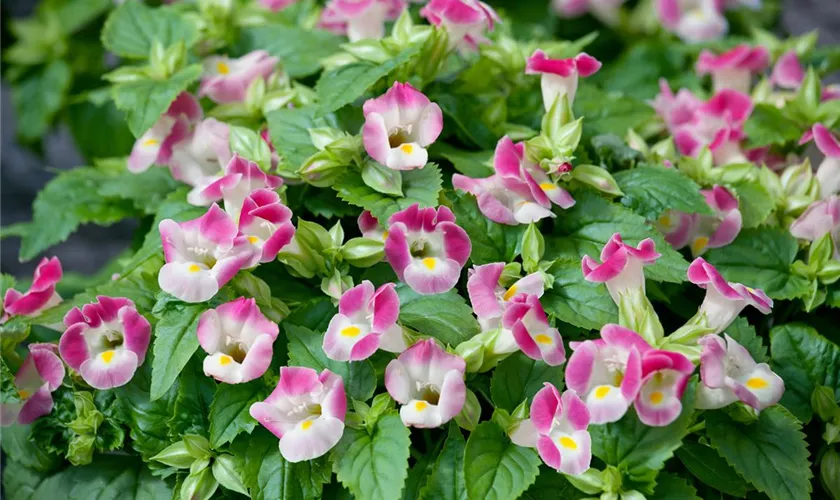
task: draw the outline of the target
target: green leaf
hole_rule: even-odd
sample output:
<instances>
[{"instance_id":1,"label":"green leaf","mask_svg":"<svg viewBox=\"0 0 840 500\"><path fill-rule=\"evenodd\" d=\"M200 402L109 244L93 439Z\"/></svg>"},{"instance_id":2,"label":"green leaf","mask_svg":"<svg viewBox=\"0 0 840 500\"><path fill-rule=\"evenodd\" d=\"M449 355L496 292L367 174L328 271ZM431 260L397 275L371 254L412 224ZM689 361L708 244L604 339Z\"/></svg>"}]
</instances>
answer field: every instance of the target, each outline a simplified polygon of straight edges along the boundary
<instances>
[{"instance_id":1,"label":"green leaf","mask_svg":"<svg viewBox=\"0 0 840 500\"><path fill-rule=\"evenodd\" d=\"M554 238L546 237L546 260L562 258L580 259L587 254L597 258L602 248L614 233L620 233L625 243L636 245L646 237L654 240L658 252L662 254L655 265L645 266L645 276L654 281L662 281L678 283L685 281L688 264L679 253L666 243L661 235L646 223L645 219L626 208L608 201L590 192L575 193L576 204L554 220Z\"/></svg>"},{"instance_id":2,"label":"green leaf","mask_svg":"<svg viewBox=\"0 0 840 500\"><path fill-rule=\"evenodd\" d=\"M325 58L337 52L343 42L343 38L322 30L307 30L299 27L276 24L252 27L244 30L241 35L240 53L244 54L256 50L266 50L273 56L281 58L283 69L290 77L296 79L317 73L321 67L320 61Z\"/></svg>"},{"instance_id":3,"label":"green leaf","mask_svg":"<svg viewBox=\"0 0 840 500\"><path fill-rule=\"evenodd\" d=\"M308 130L312 128L331 127L339 127L334 115L316 116L318 109L313 106L300 108L283 108L269 112L266 116L273 145L289 166L296 170L301 167L306 160L318 151L313 144Z\"/></svg>"},{"instance_id":4,"label":"green leaf","mask_svg":"<svg viewBox=\"0 0 840 500\"><path fill-rule=\"evenodd\" d=\"M364 61L349 64L335 68L322 74L315 87L320 103L320 114L331 112L351 103L366 93L371 87L397 67L408 61L418 53L420 46L412 46L405 49L395 57L381 64Z\"/></svg>"},{"instance_id":5,"label":"green leaf","mask_svg":"<svg viewBox=\"0 0 840 500\"><path fill-rule=\"evenodd\" d=\"M614 134L606 134L593 137L590 141L602 167L612 172L623 170L631 169L644 160L644 155L640 152L631 148L618 136Z\"/></svg>"},{"instance_id":6,"label":"green leaf","mask_svg":"<svg viewBox=\"0 0 840 500\"><path fill-rule=\"evenodd\" d=\"M61 21L61 29L63 33L70 34L74 33L90 23L109 10L114 4L108 0L72 0L61 3L56 9L57 16Z\"/></svg>"},{"instance_id":7,"label":"green leaf","mask_svg":"<svg viewBox=\"0 0 840 500\"><path fill-rule=\"evenodd\" d=\"M539 474L536 480L520 498L524 500L546 500L551 499L576 500L592 497L579 490L569 482L564 474L559 473L555 470L544 465L539 468Z\"/></svg>"},{"instance_id":8,"label":"green leaf","mask_svg":"<svg viewBox=\"0 0 840 500\"><path fill-rule=\"evenodd\" d=\"M687 176L675 169L669 169L657 166L641 166L632 169L616 173L614 177L620 189L624 192L624 197L620 200L623 204L649 220L654 220L667 210L677 210L688 213L713 214L700 191L699 186Z\"/></svg>"},{"instance_id":9,"label":"green leaf","mask_svg":"<svg viewBox=\"0 0 840 500\"><path fill-rule=\"evenodd\" d=\"M372 215L381 221L387 221L391 215L418 203L420 207L436 207L442 184L442 178L440 170L436 164L430 163L421 169L411 170L402 172L402 187L403 197L395 197L378 192L365 184L358 172L349 172L340 177L333 187L337 192L340 198L348 203L371 211Z\"/></svg>"},{"instance_id":10,"label":"green leaf","mask_svg":"<svg viewBox=\"0 0 840 500\"><path fill-rule=\"evenodd\" d=\"M657 483L653 495L647 496L648 500L701 500L697 494L697 490L686 480L678 476L667 473L661 473L656 477Z\"/></svg>"},{"instance_id":11,"label":"green leaf","mask_svg":"<svg viewBox=\"0 0 840 500\"><path fill-rule=\"evenodd\" d=\"M343 437L333 450L334 469L340 482L357 498L363 498L367 500L391 500L399 498L404 486L408 471L409 445L410 447L409 432L398 416L391 414L380 418L370 434L365 430L346 428Z\"/></svg>"},{"instance_id":12,"label":"green leaf","mask_svg":"<svg viewBox=\"0 0 840 500\"><path fill-rule=\"evenodd\" d=\"M3 435L0 444L4 453L9 460L19 464L22 466L35 471L44 472L54 469L59 463L59 458L55 455L51 454L37 446L30 438L31 425L12 425L3 429Z\"/></svg>"},{"instance_id":13,"label":"green leaf","mask_svg":"<svg viewBox=\"0 0 840 500\"><path fill-rule=\"evenodd\" d=\"M726 494L741 498L745 497L748 487L746 483L726 462L713 448L696 442L685 442L680 449L676 451L676 455L689 471L702 482ZM658 478L658 485L654 493L658 493L659 487L662 483Z\"/></svg>"},{"instance_id":14,"label":"green leaf","mask_svg":"<svg viewBox=\"0 0 840 500\"><path fill-rule=\"evenodd\" d=\"M12 99L14 106L17 120L16 129L19 137L25 141L35 141L47 133L55 115L62 107L70 87L72 78L71 69L64 60L55 60L15 84L12 90Z\"/></svg>"},{"instance_id":15,"label":"green leaf","mask_svg":"<svg viewBox=\"0 0 840 500\"><path fill-rule=\"evenodd\" d=\"M811 487L810 480L812 475L808 458L807 444L799 421L782 407L777 405L762 411L755 423L747 424L738 422L722 411L706 412L706 423L707 433L712 445L740 475L773 500L797 500L810 498Z\"/></svg>"},{"instance_id":16,"label":"green leaf","mask_svg":"<svg viewBox=\"0 0 840 500\"><path fill-rule=\"evenodd\" d=\"M781 403L803 422L808 423L813 415L811 396L816 386L826 386L832 389L837 397L840 397L840 347L820 334L813 328L800 324L788 324L774 327L770 333L772 368L785 381L785 390Z\"/></svg>"},{"instance_id":17,"label":"green leaf","mask_svg":"<svg viewBox=\"0 0 840 500\"><path fill-rule=\"evenodd\" d=\"M106 158L124 155L131 150L135 140L126 123L124 113L117 109L110 96L110 89L104 88L105 101L97 101L91 98L81 102L74 103L66 108L66 121L76 146L88 161L92 161L96 158ZM151 169L147 172L162 172L172 179L166 169ZM91 127L90 123L96 123L98 127Z\"/></svg>"},{"instance_id":18,"label":"green leaf","mask_svg":"<svg viewBox=\"0 0 840 500\"><path fill-rule=\"evenodd\" d=\"M565 260L558 260L547 270L554 278L552 288L546 290L541 300L545 310L561 321L589 330L599 330L605 323L618 323L618 310L604 285L587 281L583 277L579 261Z\"/></svg>"},{"instance_id":19,"label":"green leaf","mask_svg":"<svg viewBox=\"0 0 840 500\"><path fill-rule=\"evenodd\" d=\"M705 258L719 270L727 280L762 289L772 298L782 300L807 296L809 283L806 279L791 272L791 265L796 257L798 246L796 239L787 232L777 228L762 227L742 230L737 238L730 244L724 247L710 250Z\"/></svg>"},{"instance_id":20,"label":"green leaf","mask_svg":"<svg viewBox=\"0 0 840 500\"><path fill-rule=\"evenodd\" d=\"M744 228L750 228L757 227L765 222L775 208L775 202L773 198L765 188L757 181L741 182L733 186L736 195L739 201L739 209L742 214L742 223Z\"/></svg>"},{"instance_id":21,"label":"green leaf","mask_svg":"<svg viewBox=\"0 0 840 500\"><path fill-rule=\"evenodd\" d=\"M419 498L423 500L466 500L467 496L464 478L464 458L466 443L457 425L450 424L446 441L426 484L420 492Z\"/></svg>"},{"instance_id":22,"label":"green leaf","mask_svg":"<svg viewBox=\"0 0 840 500\"><path fill-rule=\"evenodd\" d=\"M7 365L5 359L0 358L0 403L5 404L19 404L21 401L17 388L14 382L15 377Z\"/></svg>"},{"instance_id":23,"label":"green leaf","mask_svg":"<svg viewBox=\"0 0 840 500\"><path fill-rule=\"evenodd\" d=\"M469 177L476 178L484 178L492 175L494 171L491 165L494 154L494 151L480 151L476 152L459 150L445 143L436 144L433 150L453 164L453 167L460 173Z\"/></svg>"},{"instance_id":24,"label":"green leaf","mask_svg":"<svg viewBox=\"0 0 840 500\"><path fill-rule=\"evenodd\" d=\"M228 384L222 383L218 384L210 409L209 419L210 423L210 442L212 447L217 448L231 441L241 432L251 433L257 424L256 420L249 413L250 406L255 402L263 399L267 396L265 384L261 378L247 383L237 384Z\"/></svg>"},{"instance_id":25,"label":"green leaf","mask_svg":"<svg viewBox=\"0 0 840 500\"><path fill-rule=\"evenodd\" d=\"M480 149L492 149L495 145L498 137L482 119L482 113L485 109L486 105L473 95L465 94L436 93L429 96L432 101L439 105L445 117L445 123L453 123L457 138L468 144L473 144Z\"/></svg>"},{"instance_id":26,"label":"green leaf","mask_svg":"<svg viewBox=\"0 0 840 500\"><path fill-rule=\"evenodd\" d=\"M364 401L372 397L376 386L376 378L373 366L368 360L349 362L340 362L328 359L322 348L323 336L307 328L286 321L282 325L288 339L289 365L308 367L320 371L326 368L342 377L348 396L353 399Z\"/></svg>"},{"instance_id":27,"label":"green leaf","mask_svg":"<svg viewBox=\"0 0 840 500\"><path fill-rule=\"evenodd\" d=\"M399 287L397 290L401 300L400 313L400 322L405 325L416 330L422 334L432 336L444 343L455 346L479 333L480 327L465 299L453 291L435 295L419 295L407 287Z\"/></svg>"},{"instance_id":28,"label":"green leaf","mask_svg":"<svg viewBox=\"0 0 840 500\"><path fill-rule=\"evenodd\" d=\"M164 309L154 330L153 349L154 353L152 377L150 396L152 401L161 397L168 391L199 346L196 332L200 315L207 309L207 304L194 304L178 303ZM158 303L169 298L165 295Z\"/></svg>"},{"instance_id":29,"label":"green leaf","mask_svg":"<svg viewBox=\"0 0 840 500\"><path fill-rule=\"evenodd\" d=\"M751 148L775 145L783 145L798 141L801 136L801 131L803 127L787 116L785 112L772 104L760 103L755 105L747 121L744 125L744 131Z\"/></svg>"},{"instance_id":30,"label":"green leaf","mask_svg":"<svg viewBox=\"0 0 840 500\"><path fill-rule=\"evenodd\" d=\"M761 337L757 335L755 328L749 324L745 317L738 317L725 329L725 333L727 334L749 351L755 361L759 363L768 361L767 348L763 345Z\"/></svg>"},{"instance_id":31,"label":"green leaf","mask_svg":"<svg viewBox=\"0 0 840 500\"><path fill-rule=\"evenodd\" d=\"M472 195L462 193L455 195L451 207L456 217L456 223L464 229L470 238L472 246L471 260L475 266L493 262L512 262L518 254L517 247L527 226L523 225L512 226L499 224L490 220L481 213L475 199Z\"/></svg>"},{"instance_id":32,"label":"green leaf","mask_svg":"<svg viewBox=\"0 0 840 500\"><path fill-rule=\"evenodd\" d=\"M271 169L271 152L266 142L260 136L257 132L248 128L239 126L229 126L229 140L231 152L239 154L242 157L258 164L262 170L267 171Z\"/></svg>"},{"instance_id":33,"label":"green leaf","mask_svg":"<svg viewBox=\"0 0 840 500\"><path fill-rule=\"evenodd\" d=\"M173 7L165 7L151 8L136 0L128 0L113 11L106 21L102 33L102 43L108 51L125 58L144 59L148 57L156 40L165 48L182 41L188 49L198 40L198 31L195 25Z\"/></svg>"},{"instance_id":34,"label":"green leaf","mask_svg":"<svg viewBox=\"0 0 840 500\"><path fill-rule=\"evenodd\" d=\"M197 358L193 358L180 374L178 387L174 402L173 415L167 422L170 436L176 439L185 434L208 435L210 426L209 415L216 388L216 384L214 380L203 373L202 364Z\"/></svg>"},{"instance_id":35,"label":"green leaf","mask_svg":"<svg viewBox=\"0 0 840 500\"><path fill-rule=\"evenodd\" d=\"M472 500L504 500L518 497L534 482L539 472L540 460L534 450L517 446L512 443L501 428L495 422L483 422L471 434L466 445L464 461L464 476L468 498Z\"/></svg>"},{"instance_id":36,"label":"green leaf","mask_svg":"<svg viewBox=\"0 0 840 500\"><path fill-rule=\"evenodd\" d=\"M157 80L149 78L118 84L113 87L113 98L117 108L125 112L129 128L135 137L139 137L145 132L150 129L180 93L199 78L202 72L201 64L193 64L182 69L166 80Z\"/></svg>"},{"instance_id":37,"label":"green leaf","mask_svg":"<svg viewBox=\"0 0 840 500\"><path fill-rule=\"evenodd\" d=\"M682 398L683 409L679 417L669 425L664 427L651 427L643 424L632 407L619 422L590 427L593 455L610 465L616 466L633 482L639 483L635 488L651 494L652 478L651 474L662 469L665 463L680 446L687 432L687 427L692 420L696 383L690 381Z\"/></svg>"},{"instance_id":38,"label":"green leaf","mask_svg":"<svg viewBox=\"0 0 840 500\"><path fill-rule=\"evenodd\" d=\"M590 136L605 134L613 134L623 137L629 129L637 129L655 116L654 109L642 101L629 96L614 92L606 93L591 85L581 85L575 97L574 108L575 116L584 116L584 134Z\"/></svg>"},{"instance_id":39,"label":"green leaf","mask_svg":"<svg viewBox=\"0 0 840 500\"><path fill-rule=\"evenodd\" d=\"M491 394L493 402L496 406L511 412L521 403L526 400L530 400L543 386L545 382L549 382L562 391L564 383L563 370L559 367L553 367L546 364L542 361L533 360L523 353L518 352L503 360L494 371L491 382Z\"/></svg>"},{"instance_id":40,"label":"green leaf","mask_svg":"<svg viewBox=\"0 0 840 500\"><path fill-rule=\"evenodd\" d=\"M140 174L133 174L124 169L122 174L103 179L99 192L102 196L130 201L139 209L148 214L154 214L171 193L183 185L174 179L168 169L160 168L152 168Z\"/></svg>"},{"instance_id":41,"label":"green leaf","mask_svg":"<svg viewBox=\"0 0 840 500\"><path fill-rule=\"evenodd\" d=\"M172 416L174 403L177 392L177 387L172 387L158 399L150 402L151 371L148 360L135 374L131 381L126 385L114 390L122 411L126 414L126 423L130 429L131 443L132 447L147 461L173 443L165 423Z\"/></svg>"}]
</instances>

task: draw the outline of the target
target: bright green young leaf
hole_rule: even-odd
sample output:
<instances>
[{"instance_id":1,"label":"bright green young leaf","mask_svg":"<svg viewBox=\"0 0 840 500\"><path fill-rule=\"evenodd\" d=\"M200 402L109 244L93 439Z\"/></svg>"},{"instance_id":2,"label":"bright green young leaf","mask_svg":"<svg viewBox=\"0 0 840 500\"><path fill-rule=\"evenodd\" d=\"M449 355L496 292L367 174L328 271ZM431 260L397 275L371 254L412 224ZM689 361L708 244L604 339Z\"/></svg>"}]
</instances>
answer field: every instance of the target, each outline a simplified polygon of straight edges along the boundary
<instances>
[{"instance_id":1,"label":"bright green young leaf","mask_svg":"<svg viewBox=\"0 0 840 500\"><path fill-rule=\"evenodd\" d=\"M772 368L785 382L785 392L780 403L803 422L808 423L813 415L811 396L816 386L820 385L830 387L840 397L840 347L818 333L814 328L801 324L789 324L774 327L770 332Z\"/></svg>"},{"instance_id":2,"label":"bright green young leaf","mask_svg":"<svg viewBox=\"0 0 840 500\"><path fill-rule=\"evenodd\" d=\"M320 61L338 51L344 39L326 31L320 30L307 30L299 27L276 24L262 25L243 30L240 48L242 54L255 50L266 50L272 55L280 58L283 69L289 76L296 79L316 73L321 67Z\"/></svg>"},{"instance_id":3,"label":"bright green young leaf","mask_svg":"<svg viewBox=\"0 0 840 500\"><path fill-rule=\"evenodd\" d=\"M758 336L754 327L750 325L745 317L741 316L734 320L730 326L725 329L725 333L727 334L749 351L755 361L760 363L768 361L767 351L767 347L763 345L762 338Z\"/></svg>"},{"instance_id":4,"label":"bright green young leaf","mask_svg":"<svg viewBox=\"0 0 840 500\"><path fill-rule=\"evenodd\" d=\"M331 114L316 116L318 108L311 106L300 108L283 108L269 112L266 117L269 127L272 143L288 165L295 170L301 167L308 158L317 152L317 148L313 145L308 129L324 127L338 127L335 116Z\"/></svg>"},{"instance_id":5,"label":"bright green young leaf","mask_svg":"<svg viewBox=\"0 0 840 500\"><path fill-rule=\"evenodd\" d=\"M380 418L370 434L364 429L359 430L346 427L343 436L332 452L334 467L339 481L357 498L364 498L368 500L389 500L400 498L408 472L408 464L410 440L408 430L397 415L391 414Z\"/></svg>"},{"instance_id":6,"label":"bright green young leaf","mask_svg":"<svg viewBox=\"0 0 840 500\"><path fill-rule=\"evenodd\" d=\"M697 442L686 442L675 452L679 459L694 476L704 483L721 492L740 498L744 497L749 486L734 470L713 448ZM658 477L657 482L661 484Z\"/></svg>"},{"instance_id":7,"label":"bright green young leaf","mask_svg":"<svg viewBox=\"0 0 840 500\"><path fill-rule=\"evenodd\" d=\"M418 295L407 287L399 287L398 291L401 300L400 315L400 322L405 325L416 330L422 334L432 336L444 343L455 346L479 333L480 327L465 299L453 291L435 295Z\"/></svg>"},{"instance_id":8,"label":"bright green young leaf","mask_svg":"<svg viewBox=\"0 0 840 500\"><path fill-rule=\"evenodd\" d=\"M654 220L668 210L677 210L688 213L712 214L711 210L700 192L700 187L686 175L675 169L655 166L641 166L614 174L615 179L625 196L620 199L622 203L649 220Z\"/></svg>"},{"instance_id":9,"label":"bright green young leaf","mask_svg":"<svg viewBox=\"0 0 840 500\"><path fill-rule=\"evenodd\" d=\"M749 424L740 423L731 418L723 411L706 412L706 423L707 433L712 445L740 475L772 500L802 500L810 498L811 486L810 480L811 474L807 444L799 422L787 411L779 405L761 411L757 421Z\"/></svg>"},{"instance_id":10,"label":"bright green young leaf","mask_svg":"<svg viewBox=\"0 0 840 500\"><path fill-rule=\"evenodd\" d=\"M396 212L405 209L414 204L418 204L422 207L433 207L438 205L438 197L442 184L442 178L440 170L433 162L420 169L411 170L402 172L402 197L395 197L381 193L366 185L359 174L355 172L348 172L339 179L333 187L338 193L339 197L348 203L371 211L372 215L381 221L387 221L390 216Z\"/></svg>"},{"instance_id":11,"label":"bright green young leaf","mask_svg":"<svg viewBox=\"0 0 840 500\"><path fill-rule=\"evenodd\" d=\"M464 461L464 479L466 484L467 496L470 500L505 500L518 497L534 482L539 472L540 460L534 450L514 445L496 423L488 421L480 424L470 435L466 445Z\"/></svg>"},{"instance_id":12,"label":"bright green young leaf","mask_svg":"<svg viewBox=\"0 0 840 500\"><path fill-rule=\"evenodd\" d=\"M696 490L691 484L681 477L668 473L660 473L656 479L657 483L653 495L647 496L648 500L700 500Z\"/></svg>"},{"instance_id":13,"label":"bright green young leaf","mask_svg":"<svg viewBox=\"0 0 840 500\"><path fill-rule=\"evenodd\" d=\"M200 315L208 308L206 304L193 304L179 303L164 309L154 330L153 350L154 354L150 400L154 401L164 395L171 387L198 347L198 340L196 332Z\"/></svg>"},{"instance_id":14,"label":"bright green young leaf","mask_svg":"<svg viewBox=\"0 0 840 500\"><path fill-rule=\"evenodd\" d=\"M561 367L553 367L546 364L542 361L533 360L523 353L518 352L503 360L494 371L491 381L491 394L493 402L497 407L511 412L526 399L530 400L543 386L545 382L550 382L562 392L564 382L563 371Z\"/></svg>"},{"instance_id":15,"label":"bright green young leaf","mask_svg":"<svg viewBox=\"0 0 840 500\"><path fill-rule=\"evenodd\" d=\"M471 195L462 193L454 196L451 207L456 217L456 223L466 231L471 240L472 250L470 257L474 265L481 265L493 262L510 262L516 257L519 244L526 227L525 225L511 226L496 223L488 219L479 210L475 198Z\"/></svg>"},{"instance_id":16,"label":"bright green young leaf","mask_svg":"<svg viewBox=\"0 0 840 500\"><path fill-rule=\"evenodd\" d=\"M137 0L127 0L108 17L102 32L102 41L106 49L121 57L136 59L148 58L155 40L165 48L182 41L188 48L198 40L198 31L195 25L173 7L149 7Z\"/></svg>"},{"instance_id":17,"label":"bright green young leaf","mask_svg":"<svg viewBox=\"0 0 840 500\"><path fill-rule=\"evenodd\" d=\"M351 362L340 362L329 359L322 349L323 335L304 327L298 326L288 321L282 325L288 339L289 365L308 367L320 371L326 368L342 377L348 396L353 399L364 401L372 397L376 386L376 378L372 364L367 360Z\"/></svg>"},{"instance_id":18,"label":"bright green young leaf","mask_svg":"<svg viewBox=\"0 0 840 500\"><path fill-rule=\"evenodd\" d=\"M450 424L446 441L443 448L434 465L433 470L419 496L420 500L466 500L467 496L464 478L464 457L466 443L460 429L456 425Z\"/></svg>"},{"instance_id":19,"label":"bright green young leaf","mask_svg":"<svg viewBox=\"0 0 840 500\"><path fill-rule=\"evenodd\" d=\"M34 141L42 137L48 130L56 113L62 108L66 95L70 88L72 78L71 69L64 60L55 60L18 82L12 89L12 100L15 108L17 124L16 129L20 138L27 142Z\"/></svg>"},{"instance_id":20,"label":"bright green young leaf","mask_svg":"<svg viewBox=\"0 0 840 500\"><path fill-rule=\"evenodd\" d=\"M737 239L725 247L710 250L705 258L718 269L727 280L764 290L772 299L791 299L805 296L808 291L808 280L791 272L791 265L795 260L798 247L796 239L787 232L777 228L764 227L753 229L742 230Z\"/></svg>"},{"instance_id":21,"label":"bright green young leaf","mask_svg":"<svg viewBox=\"0 0 840 500\"><path fill-rule=\"evenodd\" d=\"M750 146L754 148L775 145L783 145L798 141L802 134L803 127L799 123L788 117L784 111L769 103L757 103L753 109L749 118L744 125L744 131Z\"/></svg>"},{"instance_id":22,"label":"bright green young leaf","mask_svg":"<svg viewBox=\"0 0 840 500\"><path fill-rule=\"evenodd\" d=\"M265 171L269 170L271 166L271 152L267 144L260 136L258 132L245 127L235 126L230 126L229 141L231 152L239 154L243 158L247 159L256 163Z\"/></svg>"},{"instance_id":23,"label":"bright green young leaf","mask_svg":"<svg viewBox=\"0 0 840 500\"><path fill-rule=\"evenodd\" d=\"M258 379L247 383L237 384L228 384L222 383L218 384L210 409L209 419L210 423L210 437L211 446L216 448L231 441L241 432L252 432L257 423L250 415L249 410L252 404L267 397L268 391L262 379Z\"/></svg>"},{"instance_id":24,"label":"bright green young leaf","mask_svg":"<svg viewBox=\"0 0 840 500\"><path fill-rule=\"evenodd\" d=\"M742 223L744 228L752 228L757 227L763 223L768 218L775 208L775 202L772 197L764 187L757 181L750 181L737 184L733 188L739 200L739 209L742 215Z\"/></svg>"},{"instance_id":25,"label":"bright green young leaf","mask_svg":"<svg viewBox=\"0 0 840 500\"><path fill-rule=\"evenodd\" d=\"M0 403L5 404L17 404L21 402L21 400L14 382L15 377L7 365L5 359L0 358Z\"/></svg>"},{"instance_id":26,"label":"bright green young leaf","mask_svg":"<svg viewBox=\"0 0 840 500\"><path fill-rule=\"evenodd\" d=\"M548 269L548 273L554 276L554 282L551 289L547 289L541 301L546 311L561 321L583 328L591 330L599 330L605 323L618 323L618 310L604 285L586 281L583 277L579 261L571 260L559 260Z\"/></svg>"}]
</instances>

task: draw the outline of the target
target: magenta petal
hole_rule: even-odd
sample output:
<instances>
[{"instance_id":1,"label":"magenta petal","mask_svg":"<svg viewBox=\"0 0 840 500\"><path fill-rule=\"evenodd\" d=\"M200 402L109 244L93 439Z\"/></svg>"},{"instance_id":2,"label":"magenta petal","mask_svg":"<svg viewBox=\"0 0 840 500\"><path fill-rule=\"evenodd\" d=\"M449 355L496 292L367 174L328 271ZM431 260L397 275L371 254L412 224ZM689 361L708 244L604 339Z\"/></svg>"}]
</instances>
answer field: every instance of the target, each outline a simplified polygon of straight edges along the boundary
<instances>
[{"instance_id":1,"label":"magenta petal","mask_svg":"<svg viewBox=\"0 0 840 500\"><path fill-rule=\"evenodd\" d=\"M377 289L371 300L371 307L373 314L372 326L374 331L382 334L396 323L399 316L399 312L400 302L393 283L386 283Z\"/></svg>"},{"instance_id":2,"label":"magenta petal","mask_svg":"<svg viewBox=\"0 0 840 500\"><path fill-rule=\"evenodd\" d=\"M21 425L27 425L33 422L42 416L49 414L52 410L54 405L53 399L50 390L45 387L42 387L24 402L17 417L17 423Z\"/></svg>"},{"instance_id":3,"label":"magenta petal","mask_svg":"<svg viewBox=\"0 0 840 500\"><path fill-rule=\"evenodd\" d=\"M562 394L560 402L562 407L563 417L571 424L572 428L576 431L586 430L590 422L590 416L589 411L586 405L574 391L568 390Z\"/></svg>"},{"instance_id":4,"label":"magenta petal","mask_svg":"<svg viewBox=\"0 0 840 500\"><path fill-rule=\"evenodd\" d=\"M492 317L496 317L501 316L502 309L496 296L496 290L505 265L503 262L492 263L474 267L470 272L467 284L467 291L474 311L479 318Z\"/></svg>"},{"instance_id":5,"label":"magenta petal","mask_svg":"<svg viewBox=\"0 0 840 500\"><path fill-rule=\"evenodd\" d=\"M554 469L559 470L561 466L561 455L557 447L549 436L545 435L541 435L537 441L537 450L542 460L550 467Z\"/></svg>"}]
</instances>

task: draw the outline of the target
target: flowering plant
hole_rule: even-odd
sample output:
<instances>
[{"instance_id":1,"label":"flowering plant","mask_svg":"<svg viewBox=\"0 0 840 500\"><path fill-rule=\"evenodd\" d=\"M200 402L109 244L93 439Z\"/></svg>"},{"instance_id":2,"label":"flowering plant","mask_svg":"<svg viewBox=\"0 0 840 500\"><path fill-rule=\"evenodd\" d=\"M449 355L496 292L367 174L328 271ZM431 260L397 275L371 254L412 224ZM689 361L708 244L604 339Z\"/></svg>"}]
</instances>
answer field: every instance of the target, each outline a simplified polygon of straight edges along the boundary
<instances>
[{"instance_id":1,"label":"flowering plant","mask_svg":"<svg viewBox=\"0 0 840 500\"><path fill-rule=\"evenodd\" d=\"M13 22L14 44L4 50L23 139L37 140L52 124L65 123L90 164L57 174L36 198L31 222L4 227L4 236L19 236L21 261L42 257L31 280L4 274L0 317L4 490L7 498L333 499L698 498L840 499L840 356L835 325L840 299L840 90L820 78L838 67L837 48L815 47L816 34L777 39L772 4L737 0L569 0L485 3L477 0L204 0L163 2L70 0L44 3L34 18ZM62 267L60 244L82 224L108 225L124 219L139 220L135 241L98 276L81 279ZM88 31L102 38L92 51L108 64L79 65Z\"/></svg>"}]
</instances>

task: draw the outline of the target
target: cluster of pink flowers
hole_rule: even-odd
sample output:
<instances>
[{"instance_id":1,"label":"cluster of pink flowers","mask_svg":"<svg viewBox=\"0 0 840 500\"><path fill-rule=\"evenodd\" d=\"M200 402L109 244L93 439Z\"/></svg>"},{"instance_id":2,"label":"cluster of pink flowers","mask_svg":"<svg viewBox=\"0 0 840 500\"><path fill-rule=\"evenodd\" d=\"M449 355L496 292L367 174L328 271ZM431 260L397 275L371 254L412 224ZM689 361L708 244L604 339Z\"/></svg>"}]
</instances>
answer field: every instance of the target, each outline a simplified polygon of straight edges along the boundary
<instances>
[{"instance_id":1,"label":"cluster of pink flowers","mask_svg":"<svg viewBox=\"0 0 840 500\"><path fill-rule=\"evenodd\" d=\"M663 233L666 239L674 248L678 249L688 246L695 257L700 255L710 248L718 248L728 245L737 237L742 227L742 217L739 207L738 199L727 189L722 186L715 185L712 189L700 191L715 215L708 215L696 213L690 214L672 210L667 211L656 221L656 225Z\"/></svg>"},{"instance_id":2,"label":"cluster of pink flowers","mask_svg":"<svg viewBox=\"0 0 840 500\"><path fill-rule=\"evenodd\" d=\"M801 142L807 142L813 140L824 157L816 171L816 177L819 187L819 199L810 205L790 226L791 234L795 237L813 242L818 240L829 233L834 243L834 259L840 259L840 195L840 141L825 125L818 123L804 136Z\"/></svg>"}]
</instances>

